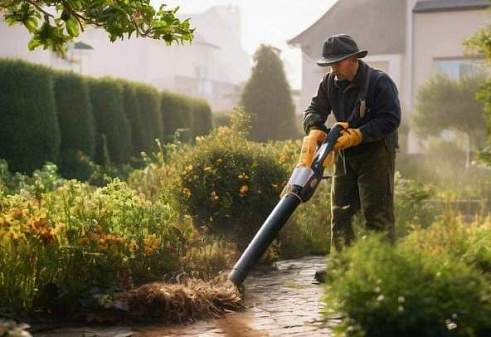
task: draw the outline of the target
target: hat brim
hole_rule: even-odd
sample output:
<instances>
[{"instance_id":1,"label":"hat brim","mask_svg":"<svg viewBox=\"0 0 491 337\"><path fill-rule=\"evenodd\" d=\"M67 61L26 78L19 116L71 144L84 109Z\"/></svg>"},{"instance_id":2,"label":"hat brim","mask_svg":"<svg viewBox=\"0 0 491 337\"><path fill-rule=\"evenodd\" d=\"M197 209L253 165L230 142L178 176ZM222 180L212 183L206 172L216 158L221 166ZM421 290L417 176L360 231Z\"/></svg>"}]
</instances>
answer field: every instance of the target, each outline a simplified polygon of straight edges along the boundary
<instances>
[{"instance_id":1,"label":"hat brim","mask_svg":"<svg viewBox=\"0 0 491 337\"><path fill-rule=\"evenodd\" d=\"M317 65L322 66L328 66L341 61L350 57L355 56L358 58L363 58L368 54L367 50L364 50L354 53L342 56L335 58L322 58L317 61Z\"/></svg>"}]
</instances>

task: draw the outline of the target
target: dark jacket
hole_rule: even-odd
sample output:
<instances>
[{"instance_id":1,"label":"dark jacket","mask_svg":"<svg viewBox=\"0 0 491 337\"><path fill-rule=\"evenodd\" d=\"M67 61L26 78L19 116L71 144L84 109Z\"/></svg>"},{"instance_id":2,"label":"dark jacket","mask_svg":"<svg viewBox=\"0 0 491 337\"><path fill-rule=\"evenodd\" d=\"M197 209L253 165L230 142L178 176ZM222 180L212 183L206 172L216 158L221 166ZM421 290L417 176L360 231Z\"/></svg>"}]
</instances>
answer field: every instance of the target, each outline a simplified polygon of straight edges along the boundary
<instances>
[{"instance_id":1,"label":"dark jacket","mask_svg":"<svg viewBox=\"0 0 491 337\"><path fill-rule=\"evenodd\" d=\"M401 113L398 91L395 84L385 72L371 68L367 82L368 65L360 60L358 70L352 82L345 80L341 81L335 80L333 76L326 75L320 84L317 95L313 97L310 105L306 110L304 116L304 128L307 134L310 128L327 130L324 124L328 116L332 112L338 122L349 122L350 127L359 128L363 136L363 142L358 146L347 150L354 153L370 147L368 143L378 142L384 140L389 150L394 151L397 147L397 129L400 125ZM360 118L360 91L366 91L366 113ZM368 90L362 89L368 82Z\"/></svg>"}]
</instances>

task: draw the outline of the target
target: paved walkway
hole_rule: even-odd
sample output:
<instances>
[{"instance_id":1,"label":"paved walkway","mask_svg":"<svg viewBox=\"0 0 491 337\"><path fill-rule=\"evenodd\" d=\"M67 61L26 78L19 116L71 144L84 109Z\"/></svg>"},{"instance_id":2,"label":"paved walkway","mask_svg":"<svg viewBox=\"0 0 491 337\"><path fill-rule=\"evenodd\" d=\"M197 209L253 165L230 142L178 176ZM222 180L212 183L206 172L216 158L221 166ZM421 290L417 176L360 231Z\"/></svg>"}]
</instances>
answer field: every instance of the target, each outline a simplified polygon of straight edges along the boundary
<instances>
[{"instance_id":1,"label":"paved walkway","mask_svg":"<svg viewBox=\"0 0 491 337\"><path fill-rule=\"evenodd\" d=\"M331 336L330 332L320 313L321 308L322 286L312 284L315 271L324 265L324 257L308 257L300 259L277 262L278 270L262 274L255 274L246 281L246 304L247 308L246 312L228 314L224 319L202 321L184 326L141 326L109 328L105 329L87 328L66 329L42 334L35 334L35 336L46 337L172 337L189 337L193 336L206 337L262 337L287 336L310 337Z\"/></svg>"}]
</instances>

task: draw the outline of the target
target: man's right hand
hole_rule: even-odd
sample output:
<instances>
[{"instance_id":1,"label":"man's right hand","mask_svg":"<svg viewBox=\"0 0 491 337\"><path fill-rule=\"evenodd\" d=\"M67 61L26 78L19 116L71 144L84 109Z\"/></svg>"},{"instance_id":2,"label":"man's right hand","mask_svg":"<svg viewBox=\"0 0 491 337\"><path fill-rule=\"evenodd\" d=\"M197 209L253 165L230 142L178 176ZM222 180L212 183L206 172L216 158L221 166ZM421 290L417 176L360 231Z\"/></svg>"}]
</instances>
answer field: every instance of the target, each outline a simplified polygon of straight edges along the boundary
<instances>
[{"instance_id":1,"label":"man's right hand","mask_svg":"<svg viewBox=\"0 0 491 337\"><path fill-rule=\"evenodd\" d=\"M309 132L308 136L316 140L317 144L319 145L326 139L327 135L324 131L317 129L311 129Z\"/></svg>"}]
</instances>

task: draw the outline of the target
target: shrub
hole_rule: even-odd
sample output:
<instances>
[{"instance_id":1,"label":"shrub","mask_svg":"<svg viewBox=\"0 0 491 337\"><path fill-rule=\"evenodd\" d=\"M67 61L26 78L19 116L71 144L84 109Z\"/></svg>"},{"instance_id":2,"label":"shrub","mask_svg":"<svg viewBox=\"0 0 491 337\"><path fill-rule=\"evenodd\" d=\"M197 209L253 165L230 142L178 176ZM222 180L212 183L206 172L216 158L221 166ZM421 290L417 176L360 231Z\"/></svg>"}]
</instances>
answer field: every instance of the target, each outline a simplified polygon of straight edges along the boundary
<instances>
[{"instance_id":1,"label":"shrub","mask_svg":"<svg viewBox=\"0 0 491 337\"><path fill-rule=\"evenodd\" d=\"M36 169L41 167L46 161L57 162L59 157L60 135L58 120L56 113L55 102L52 79L49 69L41 66L29 64L21 61L4 60L0 62L0 135L0 157L7 160L11 170L30 174Z\"/></svg>"},{"instance_id":2,"label":"shrub","mask_svg":"<svg viewBox=\"0 0 491 337\"><path fill-rule=\"evenodd\" d=\"M398 237L402 237L408 234L411 229L418 228L425 228L430 226L438 215L435 208L429 202L430 198L435 194L433 192L429 187L410 179L402 178L398 171L395 176L395 198L394 202L396 225L395 223L396 234Z\"/></svg>"},{"instance_id":3,"label":"shrub","mask_svg":"<svg viewBox=\"0 0 491 337\"><path fill-rule=\"evenodd\" d=\"M372 237L360 241L343 253L330 259L326 301L328 309L327 313L336 313L344 316L338 330L350 336L403 336L484 336L490 334L491 322L491 287L480 272L452 253L453 248L433 251L422 249L411 240L395 248L383 242L376 237ZM443 227L432 231L439 232ZM482 247L491 244L487 242Z\"/></svg>"},{"instance_id":4,"label":"shrub","mask_svg":"<svg viewBox=\"0 0 491 337\"><path fill-rule=\"evenodd\" d=\"M194 137L201 136L208 134L212 128L212 116L211 109L209 105L205 100L199 99L192 99L192 119L191 130Z\"/></svg>"},{"instance_id":5,"label":"shrub","mask_svg":"<svg viewBox=\"0 0 491 337\"><path fill-rule=\"evenodd\" d=\"M231 120L231 113L227 112L221 112L217 113L213 113L212 117L213 123L213 127L216 128L221 127L225 127L230 126Z\"/></svg>"},{"instance_id":6,"label":"shrub","mask_svg":"<svg viewBox=\"0 0 491 337\"><path fill-rule=\"evenodd\" d=\"M164 135L167 140L172 140L174 136L175 131L180 128L187 128L191 129L192 112L190 106L189 99L183 96L167 92L161 92L161 107Z\"/></svg>"},{"instance_id":7,"label":"shrub","mask_svg":"<svg viewBox=\"0 0 491 337\"><path fill-rule=\"evenodd\" d=\"M86 175L83 170L79 170L79 166L83 166L79 159L80 153L82 153L90 159L94 159L95 149L95 123L91 106L89 89L86 79L73 73L63 72L59 72L55 74L55 86L54 84L56 103L61 135L61 154L60 169L63 175L69 178L74 178L83 179Z\"/></svg>"},{"instance_id":8,"label":"shrub","mask_svg":"<svg viewBox=\"0 0 491 337\"><path fill-rule=\"evenodd\" d=\"M90 86L91 98L96 124L96 162L99 164L105 164L104 153L106 143L109 157L111 161L118 164L127 162L133 151L131 145L131 131L129 122L124 112L123 99L123 88L120 82L109 78L104 78L99 80L90 80Z\"/></svg>"},{"instance_id":9,"label":"shrub","mask_svg":"<svg viewBox=\"0 0 491 337\"><path fill-rule=\"evenodd\" d=\"M140 84L135 87L139 108L142 119L146 137L145 142L145 147L148 151L152 151L156 149L155 139L163 140L163 129L162 125L163 121L161 116L160 97L157 90L149 86Z\"/></svg>"},{"instance_id":10,"label":"shrub","mask_svg":"<svg viewBox=\"0 0 491 337\"><path fill-rule=\"evenodd\" d=\"M124 108L125 114L129 122L131 129L131 135L133 150L134 150L133 155L138 156L142 151L144 152L148 151L147 145L148 133L145 122L145 118L140 108L140 105L136 93L135 84L130 82L123 82L123 90Z\"/></svg>"},{"instance_id":11,"label":"shrub","mask_svg":"<svg viewBox=\"0 0 491 337\"><path fill-rule=\"evenodd\" d=\"M196 225L209 229L212 233L225 236L235 241L241 249L247 244L278 201L280 192L286 181L287 176L285 170L274 162L258 145L247 142L230 129L221 128L199 142L196 147L184 159L180 171L180 183L177 197L187 213L192 217Z\"/></svg>"},{"instance_id":12,"label":"shrub","mask_svg":"<svg viewBox=\"0 0 491 337\"><path fill-rule=\"evenodd\" d=\"M179 270L179 256L184 254L185 232L174 226L177 213L166 204L159 201L150 203L119 181L114 181L104 188L95 189L85 184L72 180L41 194L38 203L33 202L31 194L5 196L0 201L0 307L12 308L19 312L32 310L36 305L46 310L65 305L67 311L58 314L67 314L88 291L130 287L134 283L153 281L161 278L163 274L171 274ZM48 178L40 176L36 178L41 183ZM49 288L56 293L49 293Z\"/></svg>"}]
</instances>

